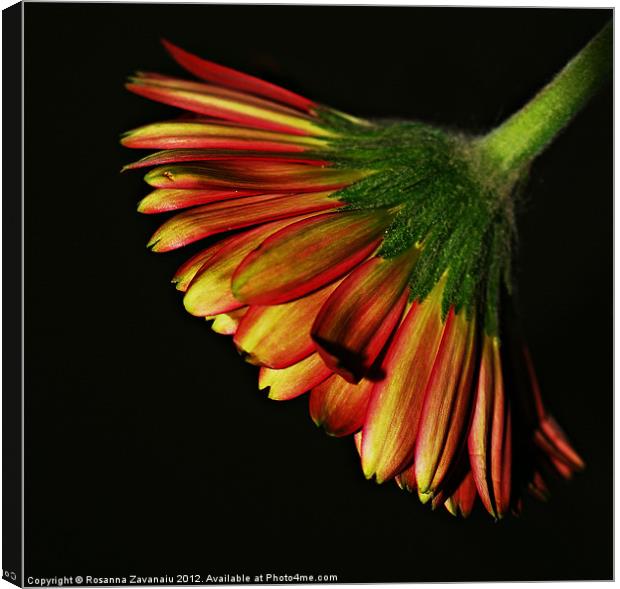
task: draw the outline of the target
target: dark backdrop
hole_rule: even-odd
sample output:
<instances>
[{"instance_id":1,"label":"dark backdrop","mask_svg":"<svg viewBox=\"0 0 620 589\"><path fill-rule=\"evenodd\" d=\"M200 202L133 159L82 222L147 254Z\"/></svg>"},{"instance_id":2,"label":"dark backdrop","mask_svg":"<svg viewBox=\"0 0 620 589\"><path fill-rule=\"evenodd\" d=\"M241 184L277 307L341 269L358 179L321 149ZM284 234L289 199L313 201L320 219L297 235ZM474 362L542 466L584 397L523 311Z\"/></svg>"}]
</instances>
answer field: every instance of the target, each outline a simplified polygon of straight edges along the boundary
<instances>
[{"instance_id":1,"label":"dark backdrop","mask_svg":"<svg viewBox=\"0 0 620 589\"><path fill-rule=\"evenodd\" d=\"M119 175L120 166L138 155L117 145L121 131L174 114L175 110L129 94L123 88L124 78L135 69L181 73L158 43L163 36L210 59L265 77L325 103L359 115L415 118L473 132L487 131L522 104L611 18L610 10L459 9L77 4L25 4L25 158L26 576L224 573L337 574L340 581L610 579L612 574L612 251L612 102L609 88L594 99L535 165L520 223L519 285L525 326L548 404L589 465L571 484L554 483L548 505L528 499L523 515L495 525L479 506L467 522L430 510L392 484L380 486L364 480L351 439L330 439L311 424L305 397L286 403L269 402L256 388L256 369L240 361L229 339L213 334L205 323L187 315L168 280L188 252L153 255L144 246L159 221L135 213L135 202L148 191L139 173Z\"/></svg>"}]
</instances>

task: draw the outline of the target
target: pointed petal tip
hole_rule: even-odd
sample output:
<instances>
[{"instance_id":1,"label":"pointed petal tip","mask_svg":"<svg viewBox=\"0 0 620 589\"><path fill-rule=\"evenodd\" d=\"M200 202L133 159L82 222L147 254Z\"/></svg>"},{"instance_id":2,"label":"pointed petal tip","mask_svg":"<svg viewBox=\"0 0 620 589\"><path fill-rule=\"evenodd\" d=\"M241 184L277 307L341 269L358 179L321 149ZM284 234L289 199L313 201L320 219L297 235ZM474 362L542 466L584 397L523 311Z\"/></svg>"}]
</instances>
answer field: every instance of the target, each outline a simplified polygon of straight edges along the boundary
<instances>
[{"instance_id":1,"label":"pointed petal tip","mask_svg":"<svg viewBox=\"0 0 620 589\"><path fill-rule=\"evenodd\" d=\"M312 421L317 428L321 428L323 427L323 423L322 419L318 416L314 416L312 415L310 416Z\"/></svg>"},{"instance_id":2,"label":"pointed petal tip","mask_svg":"<svg viewBox=\"0 0 620 589\"><path fill-rule=\"evenodd\" d=\"M424 504L428 503L433 497L433 493L431 492L422 492L419 488L418 490L418 497L421 503Z\"/></svg>"},{"instance_id":3,"label":"pointed petal tip","mask_svg":"<svg viewBox=\"0 0 620 589\"><path fill-rule=\"evenodd\" d=\"M418 472L416 469L416 478L418 494L428 496L423 503L424 503L434 496L434 491L431 487L431 477L428 473L422 472ZM429 474L432 475L432 473Z\"/></svg>"},{"instance_id":4,"label":"pointed petal tip","mask_svg":"<svg viewBox=\"0 0 620 589\"><path fill-rule=\"evenodd\" d=\"M374 468L370 467L366 464L365 463L362 456L362 470L364 477L368 480L372 480L375 475L375 473Z\"/></svg>"},{"instance_id":5,"label":"pointed petal tip","mask_svg":"<svg viewBox=\"0 0 620 589\"><path fill-rule=\"evenodd\" d=\"M444 506L449 513L453 516L456 517L458 516L458 512L456 504L450 497L449 499L444 502Z\"/></svg>"}]
</instances>

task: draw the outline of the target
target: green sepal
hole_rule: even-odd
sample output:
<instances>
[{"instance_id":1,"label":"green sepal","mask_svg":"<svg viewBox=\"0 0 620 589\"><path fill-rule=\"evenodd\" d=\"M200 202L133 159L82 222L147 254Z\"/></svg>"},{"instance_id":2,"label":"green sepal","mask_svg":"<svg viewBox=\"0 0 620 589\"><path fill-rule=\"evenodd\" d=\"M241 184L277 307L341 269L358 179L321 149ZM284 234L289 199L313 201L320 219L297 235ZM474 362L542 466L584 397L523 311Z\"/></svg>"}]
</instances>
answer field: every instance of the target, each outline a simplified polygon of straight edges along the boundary
<instances>
[{"instance_id":1,"label":"green sepal","mask_svg":"<svg viewBox=\"0 0 620 589\"><path fill-rule=\"evenodd\" d=\"M411 300L424 300L443 275L447 276L442 302L444 318L450 308L483 318L486 332L497 336L497 296L499 279L506 280L510 273L510 232L513 185L520 177L497 177L480 162L469 138L417 123L387 122L372 128L360 129L343 139L332 140L340 157L335 161L338 167L362 168L371 174L333 195L353 209L387 208L393 212L393 220L386 232L379 255L388 258L396 257L416 244L422 245L422 251L410 277Z\"/></svg>"}]
</instances>

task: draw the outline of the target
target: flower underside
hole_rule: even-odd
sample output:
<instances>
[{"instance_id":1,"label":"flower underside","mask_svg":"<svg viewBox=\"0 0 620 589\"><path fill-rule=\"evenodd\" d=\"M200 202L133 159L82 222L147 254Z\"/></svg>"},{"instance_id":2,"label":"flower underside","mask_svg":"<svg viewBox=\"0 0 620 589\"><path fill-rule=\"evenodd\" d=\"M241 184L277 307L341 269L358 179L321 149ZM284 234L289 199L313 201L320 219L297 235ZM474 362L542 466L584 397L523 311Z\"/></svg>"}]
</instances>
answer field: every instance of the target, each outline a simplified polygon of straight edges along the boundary
<instances>
[{"instance_id":1,"label":"flower underside","mask_svg":"<svg viewBox=\"0 0 620 589\"><path fill-rule=\"evenodd\" d=\"M138 204L141 213L175 213L153 235L148 246L157 253L173 250L220 233L225 238L193 255L172 278L190 314L213 320L212 329L230 336L247 361L260 366L259 385L272 399L287 400L310 391L310 413L315 422L337 437L354 434L364 474L380 482L391 479L434 505L444 504L452 514L469 515L477 495L495 519L520 510L523 489L543 498L548 492L543 476L552 470L567 478L584 465L543 405L527 349L505 329L506 319L500 312L500 296L510 290L510 247L514 232L512 201L527 177L527 165L508 172L495 169L477 148L478 140L414 122L360 120L268 83L201 59L165 41L172 58L202 81L192 81L150 73L137 73L126 87L140 95L184 110L182 117L127 132L121 142L128 147L160 150L124 168L151 168L144 180L155 189Z\"/></svg>"}]
</instances>

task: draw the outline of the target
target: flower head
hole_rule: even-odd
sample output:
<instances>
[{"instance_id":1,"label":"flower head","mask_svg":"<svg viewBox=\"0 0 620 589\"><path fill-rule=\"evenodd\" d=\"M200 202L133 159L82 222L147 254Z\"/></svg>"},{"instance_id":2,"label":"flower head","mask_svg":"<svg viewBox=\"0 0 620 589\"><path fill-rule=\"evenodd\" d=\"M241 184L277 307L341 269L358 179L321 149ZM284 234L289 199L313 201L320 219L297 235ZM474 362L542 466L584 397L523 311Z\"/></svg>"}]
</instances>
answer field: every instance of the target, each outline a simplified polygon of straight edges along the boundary
<instances>
[{"instance_id":1,"label":"flower head","mask_svg":"<svg viewBox=\"0 0 620 589\"><path fill-rule=\"evenodd\" d=\"M480 140L413 122L365 121L324 106L275 85L201 59L165 41L172 57L201 82L139 72L126 87L134 93L182 109L182 117L128 131L121 142L128 147L160 150L129 165L125 169L150 168L144 179L154 189L138 205L140 213L175 213L153 235L148 246L155 252L167 252L220 233L226 237L193 255L172 278L189 313L212 321L214 331L231 336L244 359L260 367L259 385L272 399L287 400L308 392L312 419L334 437L354 434L364 475L380 482L392 480L434 506L442 504L453 514L469 515L477 496L495 519L520 510L523 490L543 499L547 495L546 478L552 469L567 479L584 464L543 404L529 354L500 311L500 299L510 291L511 245L514 233L513 201L527 177L527 164L507 165L496 136Z\"/></svg>"}]
</instances>

